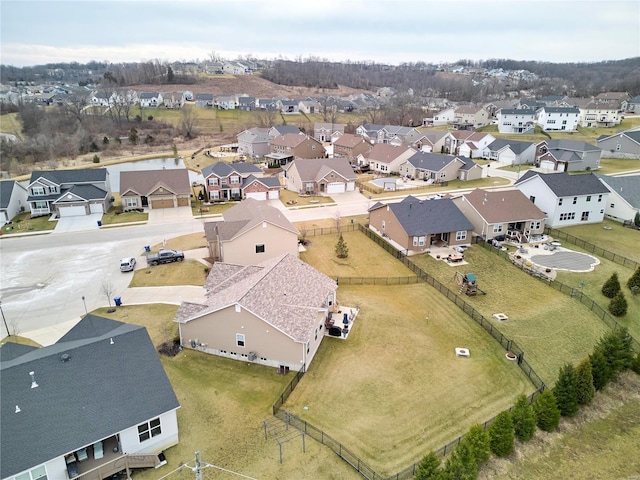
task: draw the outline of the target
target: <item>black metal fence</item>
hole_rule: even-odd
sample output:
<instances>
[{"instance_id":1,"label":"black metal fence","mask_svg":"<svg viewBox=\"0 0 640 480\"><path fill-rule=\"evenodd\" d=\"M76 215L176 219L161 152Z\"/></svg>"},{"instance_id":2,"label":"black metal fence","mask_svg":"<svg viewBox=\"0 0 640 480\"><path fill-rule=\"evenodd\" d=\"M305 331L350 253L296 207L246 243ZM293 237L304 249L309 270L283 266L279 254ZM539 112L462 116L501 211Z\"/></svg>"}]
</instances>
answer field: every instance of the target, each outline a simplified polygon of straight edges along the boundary
<instances>
[{"instance_id":1,"label":"black metal fence","mask_svg":"<svg viewBox=\"0 0 640 480\"><path fill-rule=\"evenodd\" d=\"M300 232L300 237L315 236L326 235L330 234L334 234L342 232L352 232L358 229L358 223L347 223L347 224L339 226L324 227L320 228L310 229L303 228Z\"/></svg>"},{"instance_id":2,"label":"black metal fence","mask_svg":"<svg viewBox=\"0 0 640 480\"><path fill-rule=\"evenodd\" d=\"M419 283L422 280L417 276L405 276L403 277L338 277L336 282L340 285L404 285Z\"/></svg>"},{"instance_id":3,"label":"black metal fence","mask_svg":"<svg viewBox=\"0 0 640 480\"><path fill-rule=\"evenodd\" d=\"M545 227L545 233L555 238L569 242L589 252L618 264L636 270L640 264L636 261L630 259L621 255L602 248L577 237L549 227Z\"/></svg>"},{"instance_id":4,"label":"black metal fence","mask_svg":"<svg viewBox=\"0 0 640 480\"><path fill-rule=\"evenodd\" d=\"M561 282L554 280L550 281L544 280L546 284L563 293L577 299L581 303L586 306L610 328L615 330L623 327L604 308L585 294L578 288L569 286ZM478 245L509 261L509 256L508 252L494 248L491 244L482 240L481 238L475 237L474 242ZM640 352L640 342L631 336L633 348L636 352Z\"/></svg>"}]
</instances>

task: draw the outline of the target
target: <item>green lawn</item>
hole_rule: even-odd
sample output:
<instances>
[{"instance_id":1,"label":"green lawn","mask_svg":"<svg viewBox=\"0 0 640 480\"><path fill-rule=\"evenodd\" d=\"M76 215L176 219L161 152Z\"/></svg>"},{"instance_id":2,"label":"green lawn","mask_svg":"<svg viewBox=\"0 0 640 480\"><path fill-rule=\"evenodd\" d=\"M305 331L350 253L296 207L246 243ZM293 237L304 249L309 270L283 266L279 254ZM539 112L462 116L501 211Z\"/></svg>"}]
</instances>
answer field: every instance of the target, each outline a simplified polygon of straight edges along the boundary
<instances>
[{"instance_id":1,"label":"green lawn","mask_svg":"<svg viewBox=\"0 0 640 480\"><path fill-rule=\"evenodd\" d=\"M31 219L29 211L23 213L19 214L12 220L12 224L2 226L1 229L2 235L8 235L20 233L46 231L50 231L55 229L58 220L50 221L50 215L38 217Z\"/></svg>"},{"instance_id":2,"label":"green lawn","mask_svg":"<svg viewBox=\"0 0 640 480\"><path fill-rule=\"evenodd\" d=\"M509 317L509 321L501 322L492 320L502 333L514 340L525 352L525 357L540 377L549 385L554 385L560 367L569 362L575 364L591 352L595 343L608 329L589 309L567 295L561 293L518 269L507 260L501 258L477 245L474 245L465 252L466 265L453 267L442 260L438 261L427 255L414 256L410 259L451 289L455 289L454 275L456 271L476 274L479 288L487 292L473 297L464 297L466 301L487 318L492 318L493 313L504 313Z\"/></svg>"},{"instance_id":3,"label":"green lawn","mask_svg":"<svg viewBox=\"0 0 640 480\"><path fill-rule=\"evenodd\" d=\"M502 347L477 324L433 288L423 283L403 286L340 286L337 297L343 307L359 305L360 310L347 340L328 338L324 340L309 370L283 407L319 428L353 452L379 473L389 475L404 469L433 449L437 449L466 432L472 424L485 421L511 406L518 394L531 394L535 389L514 362L509 362ZM468 347L471 353L471 358L455 357L455 347Z\"/></svg>"},{"instance_id":4,"label":"green lawn","mask_svg":"<svg viewBox=\"0 0 640 480\"><path fill-rule=\"evenodd\" d=\"M596 173L608 175L632 170L640 170L640 161L633 159L614 159L602 158L600 161L600 166Z\"/></svg>"}]
</instances>

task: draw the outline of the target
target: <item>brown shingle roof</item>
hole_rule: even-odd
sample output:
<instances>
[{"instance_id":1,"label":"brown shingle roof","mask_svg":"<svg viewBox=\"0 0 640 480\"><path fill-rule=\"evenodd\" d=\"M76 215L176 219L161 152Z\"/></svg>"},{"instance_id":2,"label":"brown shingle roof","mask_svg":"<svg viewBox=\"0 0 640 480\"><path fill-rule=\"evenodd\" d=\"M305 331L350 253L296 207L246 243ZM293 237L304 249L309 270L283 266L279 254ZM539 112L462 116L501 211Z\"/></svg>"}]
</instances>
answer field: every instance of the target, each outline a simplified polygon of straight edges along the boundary
<instances>
[{"instance_id":1,"label":"brown shingle roof","mask_svg":"<svg viewBox=\"0 0 640 480\"><path fill-rule=\"evenodd\" d=\"M476 189L471 192L463 196L478 212L488 224L518 221L545 219L546 215L519 190L489 191L480 189Z\"/></svg>"},{"instance_id":2,"label":"brown shingle roof","mask_svg":"<svg viewBox=\"0 0 640 480\"><path fill-rule=\"evenodd\" d=\"M348 148L352 148L362 143L368 143L363 137L352 134L344 134L334 142L334 146L339 146Z\"/></svg>"},{"instance_id":3,"label":"brown shingle roof","mask_svg":"<svg viewBox=\"0 0 640 480\"><path fill-rule=\"evenodd\" d=\"M190 194L190 183L187 169L165 169L161 170L125 171L120 172L120 193L123 194L129 191L145 196L149 195L161 186L165 187L169 191L177 195Z\"/></svg>"},{"instance_id":4,"label":"brown shingle roof","mask_svg":"<svg viewBox=\"0 0 640 480\"><path fill-rule=\"evenodd\" d=\"M407 151L410 147L397 146L389 144L378 143L373 145L369 152L364 156L370 161L375 161L385 163L390 163Z\"/></svg>"}]
</instances>

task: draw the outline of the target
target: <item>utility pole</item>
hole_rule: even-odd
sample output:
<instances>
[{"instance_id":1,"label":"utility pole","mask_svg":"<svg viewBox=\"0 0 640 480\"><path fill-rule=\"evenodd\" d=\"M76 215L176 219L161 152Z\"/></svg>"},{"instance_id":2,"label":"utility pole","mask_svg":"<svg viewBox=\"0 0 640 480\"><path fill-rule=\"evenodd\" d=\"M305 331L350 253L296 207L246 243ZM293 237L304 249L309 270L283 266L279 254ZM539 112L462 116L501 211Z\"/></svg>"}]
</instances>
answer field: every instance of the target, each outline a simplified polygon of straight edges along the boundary
<instances>
[{"instance_id":1,"label":"utility pole","mask_svg":"<svg viewBox=\"0 0 640 480\"><path fill-rule=\"evenodd\" d=\"M200 460L200 451L196 451L195 454L195 466L196 480L202 480L202 470Z\"/></svg>"},{"instance_id":2,"label":"utility pole","mask_svg":"<svg viewBox=\"0 0 640 480\"><path fill-rule=\"evenodd\" d=\"M1 300L0 302L0 313L2 317L5 327L7 331L7 336L10 337L11 335L11 334L8 327L7 322L2 309L1 304Z\"/></svg>"}]
</instances>

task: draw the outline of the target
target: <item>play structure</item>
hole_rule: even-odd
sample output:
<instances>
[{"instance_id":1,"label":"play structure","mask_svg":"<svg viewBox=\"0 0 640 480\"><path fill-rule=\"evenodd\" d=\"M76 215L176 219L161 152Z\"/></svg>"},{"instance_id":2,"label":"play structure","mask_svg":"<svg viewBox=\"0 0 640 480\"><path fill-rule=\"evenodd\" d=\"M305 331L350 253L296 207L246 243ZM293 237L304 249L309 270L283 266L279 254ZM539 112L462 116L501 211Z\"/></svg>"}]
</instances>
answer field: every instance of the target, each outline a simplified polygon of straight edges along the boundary
<instances>
[{"instance_id":1,"label":"play structure","mask_svg":"<svg viewBox=\"0 0 640 480\"><path fill-rule=\"evenodd\" d=\"M466 273L456 272L454 276L454 280L459 287L458 293L464 293L468 296L476 296L478 292L486 296L486 292L478 288L477 283L477 279L474 273Z\"/></svg>"}]
</instances>

